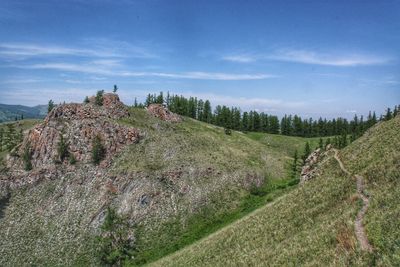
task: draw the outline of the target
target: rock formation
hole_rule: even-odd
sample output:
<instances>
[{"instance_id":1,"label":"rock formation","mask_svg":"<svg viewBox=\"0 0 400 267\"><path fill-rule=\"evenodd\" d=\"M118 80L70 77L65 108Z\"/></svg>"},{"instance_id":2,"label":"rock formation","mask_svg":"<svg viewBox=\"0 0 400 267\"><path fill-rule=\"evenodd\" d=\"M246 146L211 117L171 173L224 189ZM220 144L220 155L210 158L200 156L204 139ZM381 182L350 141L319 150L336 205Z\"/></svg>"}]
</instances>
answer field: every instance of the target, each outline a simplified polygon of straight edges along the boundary
<instances>
[{"instance_id":1,"label":"rock formation","mask_svg":"<svg viewBox=\"0 0 400 267\"><path fill-rule=\"evenodd\" d=\"M316 168L315 168L320 161L323 155L325 155L320 148L318 148L309 155L305 161L305 165L302 167L300 179L300 183L303 183L315 177L316 173Z\"/></svg>"},{"instance_id":2,"label":"rock formation","mask_svg":"<svg viewBox=\"0 0 400 267\"><path fill-rule=\"evenodd\" d=\"M48 114L43 123L36 126L28 132L23 141L10 155L7 163L9 168L15 170L23 170L23 165L22 156L27 146L31 149L32 162L33 168L51 169L59 159L57 148L62 135L68 146L68 152L79 162L87 163L91 161L92 140L95 136L99 136L106 151L106 157L100 166L104 167L109 164L113 155L121 150L125 146L137 142L140 137L140 133L137 129L120 125L113 121L130 115L128 110L119 99L118 95L114 94L105 94L103 97L104 101L102 106L95 105L93 96L87 104L63 104L56 107Z\"/></svg>"},{"instance_id":3,"label":"rock formation","mask_svg":"<svg viewBox=\"0 0 400 267\"><path fill-rule=\"evenodd\" d=\"M182 120L182 118L177 114L173 113L167 109L167 108L160 104L150 104L147 108L147 110L149 113L150 114L165 121L174 122L181 122Z\"/></svg>"}]
</instances>

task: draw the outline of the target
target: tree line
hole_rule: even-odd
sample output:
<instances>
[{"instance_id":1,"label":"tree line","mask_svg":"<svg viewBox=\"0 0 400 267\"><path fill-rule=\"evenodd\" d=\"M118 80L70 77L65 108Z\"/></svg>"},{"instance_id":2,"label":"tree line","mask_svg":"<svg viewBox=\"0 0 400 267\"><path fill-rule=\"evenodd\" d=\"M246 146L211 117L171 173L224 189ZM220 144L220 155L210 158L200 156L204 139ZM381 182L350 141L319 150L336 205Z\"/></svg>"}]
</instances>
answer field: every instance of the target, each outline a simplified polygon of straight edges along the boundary
<instances>
[{"instance_id":1,"label":"tree line","mask_svg":"<svg viewBox=\"0 0 400 267\"><path fill-rule=\"evenodd\" d=\"M314 120L311 118L303 118L297 115L286 115L279 120L277 116L255 111L243 112L237 107L228 107L224 105L217 105L213 111L209 100L204 100L193 97L187 98L181 95L171 95L167 93L166 97L162 91L158 94L148 94L144 104L138 103L136 98L134 104L135 107L143 107L155 103L166 105L169 110L175 113L229 129L243 131L250 131L304 137L317 137L350 135L350 139L354 140L360 136L368 129L381 120L388 120L397 115L400 110L400 106L397 106L392 110L388 108L385 115L382 115L378 118L375 112L369 112L367 117L355 115L351 121L344 118L337 118L329 120L321 118Z\"/></svg>"}]
</instances>

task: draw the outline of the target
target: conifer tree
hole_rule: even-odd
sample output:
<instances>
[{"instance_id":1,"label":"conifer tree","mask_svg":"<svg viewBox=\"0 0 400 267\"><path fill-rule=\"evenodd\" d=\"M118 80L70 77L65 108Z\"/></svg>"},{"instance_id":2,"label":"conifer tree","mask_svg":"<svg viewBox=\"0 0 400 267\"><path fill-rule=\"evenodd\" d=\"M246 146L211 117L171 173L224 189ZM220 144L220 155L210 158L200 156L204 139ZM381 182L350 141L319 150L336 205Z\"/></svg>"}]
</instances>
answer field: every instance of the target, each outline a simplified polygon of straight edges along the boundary
<instances>
[{"instance_id":1,"label":"conifer tree","mask_svg":"<svg viewBox=\"0 0 400 267\"><path fill-rule=\"evenodd\" d=\"M86 96L83 102L86 104L90 102L88 96Z\"/></svg>"},{"instance_id":2,"label":"conifer tree","mask_svg":"<svg viewBox=\"0 0 400 267\"><path fill-rule=\"evenodd\" d=\"M49 100L48 105L48 113L52 112L51 111L55 106L53 100Z\"/></svg>"},{"instance_id":3,"label":"conifer tree","mask_svg":"<svg viewBox=\"0 0 400 267\"><path fill-rule=\"evenodd\" d=\"M163 92L159 92L161 93L156 97L156 103L159 104L163 104L164 102Z\"/></svg>"},{"instance_id":4,"label":"conifer tree","mask_svg":"<svg viewBox=\"0 0 400 267\"><path fill-rule=\"evenodd\" d=\"M65 158L67 158L69 156L68 145L64 138L62 134L60 134L59 137L59 141L57 145L57 150L60 161L63 162Z\"/></svg>"},{"instance_id":5,"label":"conifer tree","mask_svg":"<svg viewBox=\"0 0 400 267\"><path fill-rule=\"evenodd\" d=\"M210 123L212 119L212 114L210 101L206 100L204 103L203 120L205 122Z\"/></svg>"},{"instance_id":6,"label":"conifer tree","mask_svg":"<svg viewBox=\"0 0 400 267\"><path fill-rule=\"evenodd\" d=\"M392 113L390 108L387 108L386 114L385 117L386 122L387 121L391 119L392 117Z\"/></svg>"},{"instance_id":7,"label":"conifer tree","mask_svg":"<svg viewBox=\"0 0 400 267\"><path fill-rule=\"evenodd\" d=\"M327 146L331 144L331 139L329 137L326 139L325 146L325 150L327 147Z\"/></svg>"},{"instance_id":8,"label":"conifer tree","mask_svg":"<svg viewBox=\"0 0 400 267\"><path fill-rule=\"evenodd\" d=\"M134 107L137 108L138 106L137 98L135 96L134 103Z\"/></svg>"},{"instance_id":9,"label":"conifer tree","mask_svg":"<svg viewBox=\"0 0 400 267\"><path fill-rule=\"evenodd\" d=\"M94 164L97 165L104 159L106 151L102 143L102 141L99 135L96 135L92 142L92 159Z\"/></svg>"},{"instance_id":10,"label":"conifer tree","mask_svg":"<svg viewBox=\"0 0 400 267\"><path fill-rule=\"evenodd\" d=\"M298 154L297 150L295 150L293 158L292 169L292 178L296 178L297 170L297 168Z\"/></svg>"},{"instance_id":11,"label":"conifer tree","mask_svg":"<svg viewBox=\"0 0 400 267\"><path fill-rule=\"evenodd\" d=\"M24 149L24 152L22 157L24 164L24 168L27 172L28 171L32 169L32 165L31 161L32 157L32 152L29 144L28 143Z\"/></svg>"},{"instance_id":12,"label":"conifer tree","mask_svg":"<svg viewBox=\"0 0 400 267\"><path fill-rule=\"evenodd\" d=\"M118 89L117 85L114 85L113 88L113 93L116 93Z\"/></svg>"},{"instance_id":13,"label":"conifer tree","mask_svg":"<svg viewBox=\"0 0 400 267\"><path fill-rule=\"evenodd\" d=\"M311 152L310 146L308 140L305 145L303 156L302 157L303 163L304 165L307 158L310 154Z\"/></svg>"},{"instance_id":14,"label":"conifer tree","mask_svg":"<svg viewBox=\"0 0 400 267\"><path fill-rule=\"evenodd\" d=\"M320 149L324 149L323 140L321 137L319 140L319 147Z\"/></svg>"},{"instance_id":15,"label":"conifer tree","mask_svg":"<svg viewBox=\"0 0 400 267\"><path fill-rule=\"evenodd\" d=\"M105 90L99 90L96 95L95 100L96 105L101 106L103 105L104 97L103 99L104 91Z\"/></svg>"}]
</instances>

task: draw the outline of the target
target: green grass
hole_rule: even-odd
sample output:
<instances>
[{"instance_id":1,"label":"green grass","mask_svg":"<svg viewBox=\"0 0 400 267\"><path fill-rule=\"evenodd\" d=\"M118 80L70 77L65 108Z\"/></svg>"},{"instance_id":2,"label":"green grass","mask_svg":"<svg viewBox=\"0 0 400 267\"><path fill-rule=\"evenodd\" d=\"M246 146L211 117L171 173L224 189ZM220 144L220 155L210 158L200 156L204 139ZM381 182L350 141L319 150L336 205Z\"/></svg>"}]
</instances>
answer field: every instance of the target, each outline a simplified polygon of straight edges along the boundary
<instances>
[{"instance_id":1,"label":"green grass","mask_svg":"<svg viewBox=\"0 0 400 267\"><path fill-rule=\"evenodd\" d=\"M357 199L355 181L343 173L334 159L330 158L320 168L320 175L302 186L291 191L282 197L212 234L184 248L149 265L150 266L255 266L259 265L300 266L369 266L373 265L386 266L396 266L400 264L400 222L399 182L400 156L400 116L393 120L373 127L361 138L346 148L341 154L345 165L354 173L362 173L368 180L366 192L371 196L371 205L366 215L367 235L375 249L373 253L361 252L354 233L354 220L361 203Z\"/></svg>"},{"instance_id":2,"label":"green grass","mask_svg":"<svg viewBox=\"0 0 400 267\"><path fill-rule=\"evenodd\" d=\"M341 155L349 170L353 173L362 174L366 180L366 192L370 197L370 206L366 216L366 231L371 243L375 249L375 255L376 264L382 266L400 266L400 171L400 116L397 117L387 122L383 122L369 131L361 138L354 142L354 144L346 148Z\"/></svg>"},{"instance_id":3,"label":"green grass","mask_svg":"<svg viewBox=\"0 0 400 267\"><path fill-rule=\"evenodd\" d=\"M116 162L113 169L115 175L127 174L154 180L155 184L174 195L178 208L174 215L165 220L157 216L139 224L138 245L139 250L133 263L140 264L153 261L184 247L234 221L285 192L297 182L291 180L288 170L294 150L303 146L307 140L315 143L319 140L254 133L244 133L233 131L231 135L226 135L223 128L186 118L182 123L173 124L161 121L148 115L144 109L130 109L131 117L119 122L145 131L143 140L129 148ZM180 177L170 180L166 173L180 171ZM191 188L190 193L177 193L183 188ZM264 139L271 139L268 143Z\"/></svg>"}]
</instances>

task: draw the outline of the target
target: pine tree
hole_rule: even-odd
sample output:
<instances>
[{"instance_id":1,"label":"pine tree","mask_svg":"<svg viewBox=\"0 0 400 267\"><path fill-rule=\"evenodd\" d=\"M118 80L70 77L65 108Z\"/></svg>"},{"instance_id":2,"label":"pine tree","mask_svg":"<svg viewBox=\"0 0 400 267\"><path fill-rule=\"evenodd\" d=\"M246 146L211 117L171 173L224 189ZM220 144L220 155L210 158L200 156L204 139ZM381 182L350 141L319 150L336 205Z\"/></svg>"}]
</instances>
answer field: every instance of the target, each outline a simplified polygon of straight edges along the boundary
<instances>
[{"instance_id":1,"label":"pine tree","mask_svg":"<svg viewBox=\"0 0 400 267\"><path fill-rule=\"evenodd\" d=\"M156 97L156 103L159 104L163 104L164 102L163 92L159 92L161 93Z\"/></svg>"},{"instance_id":2,"label":"pine tree","mask_svg":"<svg viewBox=\"0 0 400 267\"><path fill-rule=\"evenodd\" d=\"M24 168L27 172L28 171L32 169L32 165L31 161L32 157L32 152L29 144L27 144L24 150L23 156L22 157L24 164Z\"/></svg>"},{"instance_id":3,"label":"pine tree","mask_svg":"<svg viewBox=\"0 0 400 267\"><path fill-rule=\"evenodd\" d=\"M53 100L49 100L48 105L48 113L52 112L51 111L55 106Z\"/></svg>"},{"instance_id":4,"label":"pine tree","mask_svg":"<svg viewBox=\"0 0 400 267\"><path fill-rule=\"evenodd\" d=\"M57 150L60 161L63 162L65 158L67 158L69 156L68 145L64 138L62 134L60 134L59 137L59 141L57 145Z\"/></svg>"},{"instance_id":5,"label":"pine tree","mask_svg":"<svg viewBox=\"0 0 400 267\"><path fill-rule=\"evenodd\" d=\"M204 103L203 120L205 122L210 123L212 120L212 114L210 101L206 100Z\"/></svg>"},{"instance_id":6,"label":"pine tree","mask_svg":"<svg viewBox=\"0 0 400 267\"><path fill-rule=\"evenodd\" d=\"M308 140L305 145L303 156L302 155L303 164L305 164L305 162L308 157L311 153L311 151L310 146Z\"/></svg>"},{"instance_id":7,"label":"pine tree","mask_svg":"<svg viewBox=\"0 0 400 267\"><path fill-rule=\"evenodd\" d=\"M321 137L319 140L319 147L320 149L324 149L323 140Z\"/></svg>"},{"instance_id":8,"label":"pine tree","mask_svg":"<svg viewBox=\"0 0 400 267\"><path fill-rule=\"evenodd\" d=\"M8 125L7 123L7 129L5 137L6 147L7 150L10 151L15 147L16 143L16 132L15 127L13 123L9 123Z\"/></svg>"},{"instance_id":9,"label":"pine tree","mask_svg":"<svg viewBox=\"0 0 400 267\"><path fill-rule=\"evenodd\" d=\"M293 158L292 169L292 178L296 178L297 172L297 168L298 154L297 150L295 150Z\"/></svg>"},{"instance_id":10,"label":"pine tree","mask_svg":"<svg viewBox=\"0 0 400 267\"><path fill-rule=\"evenodd\" d=\"M88 96L86 96L83 102L86 104L88 104L90 102Z\"/></svg>"},{"instance_id":11,"label":"pine tree","mask_svg":"<svg viewBox=\"0 0 400 267\"><path fill-rule=\"evenodd\" d=\"M102 143L102 141L99 135L96 135L92 142L92 159L94 164L97 165L104 159L106 151Z\"/></svg>"},{"instance_id":12,"label":"pine tree","mask_svg":"<svg viewBox=\"0 0 400 267\"><path fill-rule=\"evenodd\" d=\"M385 117L386 122L387 121L391 119L392 117L392 113L390 108L387 108L386 114Z\"/></svg>"},{"instance_id":13,"label":"pine tree","mask_svg":"<svg viewBox=\"0 0 400 267\"><path fill-rule=\"evenodd\" d=\"M95 100L96 105L101 106L103 105L104 97L103 99L104 91L105 90L99 90L96 95Z\"/></svg>"},{"instance_id":14,"label":"pine tree","mask_svg":"<svg viewBox=\"0 0 400 267\"><path fill-rule=\"evenodd\" d=\"M118 89L117 85L114 85L113 88L113 93L116 93Z\"/></svg>"},{"instance_id":15,"label":"pine tree","mask_svg":"<svg viewBox=\"0 0 400 267\"><path fill-rule=\"evenodd\" d=\"M327 147L327 146L331 144L331 139L329 137L326 139L325 146L325 150Z\"/></svg>"},{"instance_id":16,"label":"pine tree","mask_svg":"<svg viewBox=\"0 0 400 267\"><path fill-rule=\"evenodd\" d=\"M135 96L134 103L134 107L137 108L138 106L137 98Z\"/></svg>"}]
</instances>

